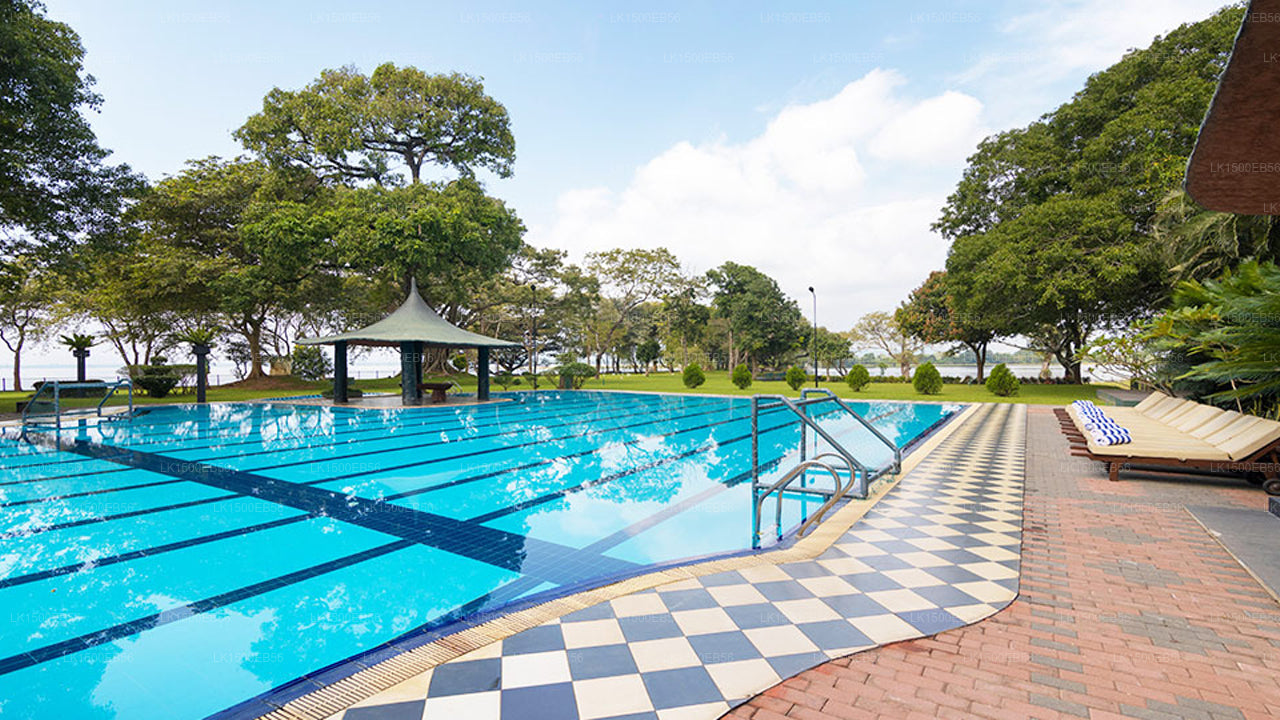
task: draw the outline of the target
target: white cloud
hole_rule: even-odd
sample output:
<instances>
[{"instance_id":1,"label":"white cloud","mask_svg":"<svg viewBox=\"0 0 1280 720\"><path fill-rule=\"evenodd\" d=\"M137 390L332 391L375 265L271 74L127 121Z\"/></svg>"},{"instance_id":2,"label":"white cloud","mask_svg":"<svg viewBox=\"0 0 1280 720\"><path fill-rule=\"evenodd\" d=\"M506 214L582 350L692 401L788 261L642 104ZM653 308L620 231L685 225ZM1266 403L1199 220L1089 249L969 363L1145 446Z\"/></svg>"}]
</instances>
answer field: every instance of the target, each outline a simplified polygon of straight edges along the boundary
<instances>
[{"instance_id":1,"label":"white cloud","mask_svg":"<svg viewBox=\"0 0 1280 720\"><path fill-rule=\"evenodd\" d=\"M953 91L922 99L909 97L904 77L893 71L875 70L825 100L782 108L759 136L735 144L724 138L706 144L678 143L637 169L627 187L574 189L559 196L554 219L548 226L532 228L528 240L535 245L567 249L576 260L589 251L620 247L669 247L696 273L730 260L754 265L777 279L786 293L805 302L809 285L818 288L820 323L844 330L866 311L893 309L928 272L944 264L945 243L928 228L976 143L990 131L982 124L982 103L968 95Z\"/></svg>"}]
</instances>

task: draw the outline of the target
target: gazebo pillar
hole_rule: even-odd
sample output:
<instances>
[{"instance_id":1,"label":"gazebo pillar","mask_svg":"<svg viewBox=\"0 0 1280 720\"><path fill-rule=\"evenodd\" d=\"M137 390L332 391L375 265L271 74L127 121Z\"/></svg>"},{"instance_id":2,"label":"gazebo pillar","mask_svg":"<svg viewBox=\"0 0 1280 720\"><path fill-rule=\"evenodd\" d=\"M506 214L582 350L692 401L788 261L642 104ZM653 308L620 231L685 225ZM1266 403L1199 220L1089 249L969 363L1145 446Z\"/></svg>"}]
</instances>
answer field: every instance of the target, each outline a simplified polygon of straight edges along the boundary
<instances>
[{"instance_id":1,"label":"gazebo pillar","mask_svg":"<svg viewBox=\"0 0 1280 720\"><path fill-rule=\"evenodd\" d=\"M421 365L420 348L422 344L412 341L400 342L401 360L402 392L402 404L407 405L420 405L421 396L418 388Z\"/></svg>"},{"instance_id":2,"label":"gazebo pillar","mask_svg":"<svg viewBox=\"0 0 1280 720\"><path fill-rule=\"evenodd\" d=\"M478 347L477 376L478 383L477 394L478 401L486 401L490 399L489 354L489 347Z\"/></svg>"},{"instance_id":3,"label":"gazebo pillar","mask_svg":"<svg viewBox=\"0 0 1280 720\"><path fill-rule=\"evenodd\" d=\"M334 402L344 404L348 402L348 370L347 355L348 345L347 341L339 341L334 344Z\"/></svg>"}]
</instances>

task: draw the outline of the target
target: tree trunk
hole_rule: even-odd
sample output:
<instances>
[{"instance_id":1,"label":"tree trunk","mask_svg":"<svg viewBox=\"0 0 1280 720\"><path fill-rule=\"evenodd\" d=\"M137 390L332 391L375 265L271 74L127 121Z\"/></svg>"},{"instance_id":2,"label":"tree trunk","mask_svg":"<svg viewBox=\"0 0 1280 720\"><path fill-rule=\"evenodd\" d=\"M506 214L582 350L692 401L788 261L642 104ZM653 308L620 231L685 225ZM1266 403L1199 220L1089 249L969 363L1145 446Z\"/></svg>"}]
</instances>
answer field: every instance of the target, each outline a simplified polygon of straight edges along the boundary
<instances>
[{"instance_id":1,"label":"tree trunk","mask_svg":"<svg viewBox=\"0 0 1280 720\"><path fill-rule=\"evenodd\" d=\"M22 391L21 378L21 353L24 342L20 340L17 344L13 351L13 391Z\"/></svg>"},{"instance_id":2,"label":"tree trunk","mask_svg":"<svg viewBox=\"0 0 1280 720\"><path fill-rule=\"evenodd\" d=\"M974 352L976 368L976 382L981 384L984 380L987 347L987 343L974 343L972 344L966 344L969 349Z\"/></svg>"}]
</instances>

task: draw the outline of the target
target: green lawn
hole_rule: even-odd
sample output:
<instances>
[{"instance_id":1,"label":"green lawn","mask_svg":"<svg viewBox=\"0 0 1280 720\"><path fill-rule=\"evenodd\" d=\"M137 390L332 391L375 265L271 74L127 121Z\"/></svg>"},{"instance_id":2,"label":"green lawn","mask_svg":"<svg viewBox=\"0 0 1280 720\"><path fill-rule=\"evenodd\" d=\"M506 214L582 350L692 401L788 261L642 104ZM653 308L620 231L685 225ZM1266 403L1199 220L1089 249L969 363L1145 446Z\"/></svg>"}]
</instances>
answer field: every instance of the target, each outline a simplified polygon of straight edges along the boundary
<instances>
[{"instance_id":1,"label":"green lawn","mask_svg":"<svg viewBox=\"0 0 1280 720\"><path fill-rule=\"evenodd\" d=\"M872 383L856 394L842 382L824 382L819 386L833 390L845 398L867 399L969 402L1002 402L1063 405L1077 399L1094 399L1097 389L1111 385L1023 385L1017 396L1002 398L991 394L981 385L945 385L941 394L929 396L918 394L909 383ZM680 374L666 373L649 375L608 375L588 381L584 388L675 393L702 393L749 396L756 393L795 396L799 395L782 381L758 382L742 391L730 383L729 372L706 372L707 382L693 391L683 386ZM329 387L329 383L288 380L270 389L254 389L238 387L212 387L207 394L210 401L241 401L295 395L315 394ZM398 392L398 377L354 381L353 386L367 391L382 392ZM190 403L194 401L194 393L175 394L159 399L147 397L144 393L135 393L134 404ZM0 392L0 412L14 412L15 402L31 396L28 392ZM453 376L453 380L467 390L474 390L476 379L472 376ZM97 400L66 400L65 406L93 406ZM117 405L125 403L125 397L117 395L109 404ZM510 389L525 390L529 387L523 384ZM494 390L502 389L495 384Z\"/></svg>"}]
</instances>

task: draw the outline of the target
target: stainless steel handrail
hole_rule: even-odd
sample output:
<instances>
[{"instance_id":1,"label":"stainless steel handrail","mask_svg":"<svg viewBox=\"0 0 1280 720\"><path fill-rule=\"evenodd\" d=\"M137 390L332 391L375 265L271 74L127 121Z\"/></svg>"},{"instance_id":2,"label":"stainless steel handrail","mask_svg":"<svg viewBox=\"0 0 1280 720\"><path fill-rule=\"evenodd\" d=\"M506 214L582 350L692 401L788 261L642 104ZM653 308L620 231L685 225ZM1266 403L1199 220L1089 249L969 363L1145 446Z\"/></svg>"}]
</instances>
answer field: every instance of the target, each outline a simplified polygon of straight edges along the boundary
<instances>
[{"instance_id":1,"label":"stainless steel handrail","mask_svg":"<svg viewBox=\"0 0 1280 720\"><path fill-rule=\"evenodd\" d=\"M832 400L853 417L883 443L889 447L894 453L894 474L901 472L902 451L900 447L881 432L871 423L830 390L825 388L808 388L801 391L801 400L808 400L810 394L817 393L821 396L818 401Z\"/></svg>"},{"instance_id":2,"label":"stainless steel handrail","mask_svg":"<svg viewBox=\"0 0 1280 720\"><path fill-rule=\"evenodd\" d=\"M758 483L759 472L758 455L758 417L761 400L773 401L778 404L769 407L785 407L798 417L805 426L811 428L845 459L847 465L852 469L862 471L861 475L865 479L869 470L863 465L837 441L811 418L801 410L801 406L790 399L780 395L757 395L752 397L752 474L753 484ZM859 497L865 497L866 487L859 487Z\"/></svg>"},{"instance_id":3,"label":"stainless steel handrail","mask_svg":"<svg viewBox=\"0 0 1280 720\"><path fill-rule=\"evenodd\" d=\"M40 396L48 389L52 389L53 416L55 428L61 430L62 411L61 404L62 391L68 389L87 389L92 388L106 391L94 410L98 417L102 417L105 404L118 391L123 388L128 389L128 413L131 417L133 410L132 384L130 380L119 380L113 383L101 382L72 382L50 381L44 382L24 407L22 415L23 426L39 424L33 421L29 420L30 410Z\"/></svg>"},{"instance_id":4,"label":"stainless steel handrail","mask_svg":"<svg viewBox=\"0 0 1280 720\"><path fill-rule=\"evenodd\" d=\"M853 484L853 477L846 483L842 482L842 478L835 468L816 459L803 462L794 467L762 492L753 485L753 511L752 548L760 548L760 526L764 503L771 494L777 493L775 519L775 528L779 541L782 536L782 513L783 497L787 487L798 478L802 478L811 468L817 468L828 472L834 480L834 488L827 500L815 511L814 515L804 521L798 532L802 536L807 528L823 516L837 502L844 496ZM826 495L826 493L815 489L805 488L807 492Z\"/></svg>"}]
</instances>

